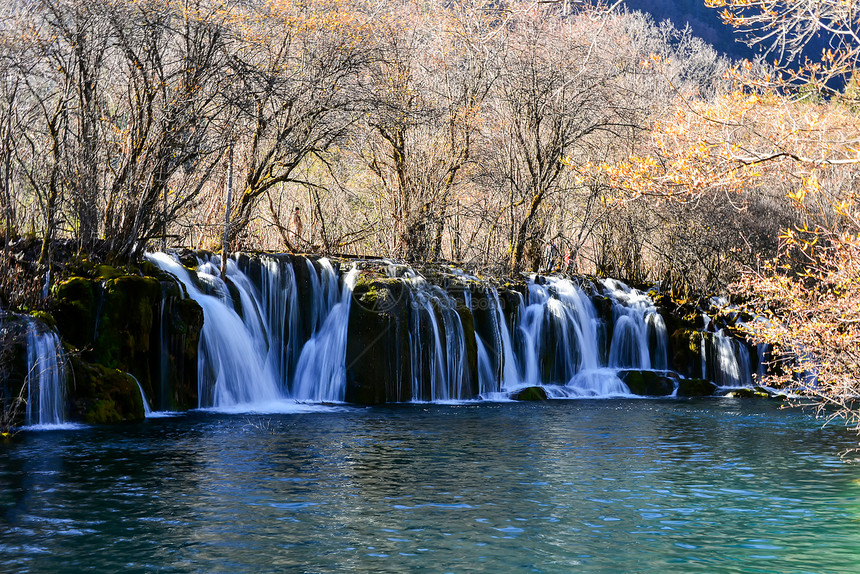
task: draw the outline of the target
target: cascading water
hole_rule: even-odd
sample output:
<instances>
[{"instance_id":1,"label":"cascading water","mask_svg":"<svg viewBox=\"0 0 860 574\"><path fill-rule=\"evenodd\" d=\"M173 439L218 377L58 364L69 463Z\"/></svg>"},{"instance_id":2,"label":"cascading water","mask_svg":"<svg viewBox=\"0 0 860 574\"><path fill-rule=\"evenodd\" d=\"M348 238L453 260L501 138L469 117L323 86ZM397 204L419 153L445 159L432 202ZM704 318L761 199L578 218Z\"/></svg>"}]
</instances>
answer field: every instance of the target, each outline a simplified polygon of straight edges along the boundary
<instances>
[{"instance_id":1,"label":"cascading water","mask_svg":"<svg viewBox=\"0 0 860 574\"><path fill-rule=\"evenodd\" d=\"M265 337L266 347L266 364L269 371L274 374L281 390L286 390L288 383L292 379L301 349L301 342L298 332L299 318L297 284L294 270L291 261L269 255L265 255L253 259L242 259L234 266L228 261L227 277L237 285L242 285L241 290L258 316L256 321L262 329L261 337ZM259 278L256 284L249 277L254 273L259 273ZM243 310L250 304L243 298Z\"/></svg>"},{"instance_id":2,"label":"cascading water","mask_svg":"<svg viewBox=\"0 0 860 574\"><path fill-rule=\"evenodd\" d=\"M737 387L753 387L752 374L752 367L749 352L746 346L739 341L727 335L723 329L710 332L710 336L705 336L714 321L707 314L703 314L704 328L702 333L700 354L701 360L702 378L711 380L720 387L732 388Z\"/></svg>"},{"instance_id":3,"label":"cascading water","mask_svg":"<svg viewBox=\"0 0 860 574\"><path fill-rule=\"evenodd\" d=\"M515 338L520 342L516 346L521 377L519 385L536 385L546 381L564 384L572 381L578 372L597 369L600 365L597 329L598 321L596 311L588 296L570 280L559 278L547 278L545 286L532 280L529 284L529 302L520 316L520 320L514 332Z\"/></svg>"},{"instance_id":4,"label":"cascading water","mask_svg":"<svg viewBox=\"0 0 860 574\"><path fill-rule=\"evenodd\" d=\"M714 382L721 387L752 387L750 359L748 349L737 341L725 334L722 329L715 333L712 340L714 361L715 359L713 378Z\"/></svg>"},{"instance_id":5,"label":"cascading water","mask_svg":"<svg viewBox=\"0 0 860 574\"><path fill-rule=\"evenodd\" d=\"M323 292L330 294L324 299L325 306L317 310L317 317L324 317L322 323L308 342L303 347L296 371L293 397L299 400L337 402L342 402L345 397L346 373L345 364L348 320L353 289L357 280L358 270L355 266L345 275L339 299L330 296L331 292L337 293L337 275L331 263L323 258L320 262L323 272Z\"/></svg>"},{"instance_id":6,"label":"cascading water","mask_svg":"<svg viewBox=\"0 0 860 574\"><path fill-rule=\"evenodd\" d=\"M549 396L560 398L565 397L617 396L629 394L629 389L616 375L615 370L607 369L601 358L601 322L591 298L576 283L564 278L548 277L542 285L533 278L529 283L528 304L521 302L522 312L508 339L516 341L511 347L517 349L505 363L516 363L519 377L516 382L512 382L513 368L505 371L505 390L526 386L543 385ZM559 384L546 386L545 382L554 382Z\"/></svg>"},{"instance_id":7,"label":"cascading water","mask_svg":"<svg viewBox=\"0 0 860 574\"><path fill-rule=\"evenodd\" d=\"M668 369L667 352L667 336L665 323L648 295L615 280L607 279L602 282L613 302L612 308L614 323L613 334L608 361L608 366L612 368L627 368L664 370Z\"/></svg>"},{"instance_id":8,"label":"cascading water","mask_svg":"<svg viewBox=\"0 0 860 574\"><path fill-rule=\"evenodd\" d=\"M27 389L26 424L43 426L63 424L65 417L65 388L66 384L65 367L65 358L59 338L54 332L32 318L26 318L27 333L26 337L27 353L27 370L25 384Z\"/></svg>"},{"instance_id":9,"label":"cascading water","mask_svg":"<svg viewBox=\"0 0 860 574\"><path fill-rule=\"evenodd\" d=\"M343 401L345 384L344 367L347 325L351 295L358 270L346 274L342 291L338 289L338 273L330 261L324 258L318 261L319 271L312 261L304 260L310 285L308 307L300 310L297 280L292 261L271 256L228 259L226 267L227 283L220 276L220 258L212 255L201 258L193 275L172 256L164 253L151 253L146 257L161 269L171 274L183 285L187 294L201 306L204 316L198 354L198 406L231 409L253 406L258 407L289 399L305 401ZM310 328L309 340L303 340L298 330L304 314Z\"/></svg>"},{"instance_id":10,"label":"cascading water","mask_svg":"<svg viewBox=\"0 0 860 574\"><path fill-rule=\"evenodd\" d=\"M465 334L461 320L457 312L458 302L441 287L429 284L422 276L409 272L404 279L410 290L410 361L412 377L412 400L444 401L471 398L469 374L466 365Z\"/></svg>"},{"instance_id":11,"label":"cascading water","mask_svg":"<svg viewBox=\"0 0 860 574\"><path fill-rule=\"evenodd\" d=\"M630 390L622 379L630 369L664 372L669 368L667 327L651 299L644 293L614 280L582 286L564 277L532 277L525 292L507 291L504 299L515 307L505 313L499 289L453 270L444 287L432 284L409 267L391 263L385 267L388 277L402 282L407 299L397 332L408 338L408 344L389 348L396 381L386 400L435 401L498 398L528 386L542 386L551 397L583 397L629 395ZM204 323L200 341L198 382L200 407L230 408L288 399L306 402L343 402L347 392L346 356L351 302L359 271L357 265L342 275L327 258L318 260L272 256L237 256L227 261L227 282L220 277L218 256L202 257L193 275L172 256L151 253L149 260L178 279L188 295L203 307ZM714 349L703 349L704 369L723 386L747 386L750 366L745 346L719 332L707 341ZM483 307L480 311L481 329L477 329L476 299ZM595 302L601 302L602 316Z\"/></svg>"},{"instance_id":12,"label":"cascading water","mask_svg":"<svg viewBox=\"0 0 860 574\"><path fill-rule=\"evenodd\" d=\"M199 265L195 278L176 260L164 253L151 253L146 257L161 269L171 274L184 285L188 296L196 301L203 309L204 321L199 344L198 371L198 397L200 407L233 407L239 405L274 401L284 396L276 376L269 367L266 344L261 325L253 325L253 319L259 320L259 316L243 307L245 320L236 312L229 294L229 288L218 275L210 261ZM246 294L242 294L242 303L249 303L250 299ZM197 285L207 285L209 293L205 292Z\"/></svg>"},{"instance_id":13,"label":"cascading water","mask_svg":"<svg viewBox=\"0 0 860 574\"><path fill-rule=\"evenodd\" d=\"M143 388L140 383L136 378L129 374L128 374L135 382L139 390L141 399L143 405L144 413L145 418L149 418L153 416L153 412Z\"/></svg>"}]
</instances>

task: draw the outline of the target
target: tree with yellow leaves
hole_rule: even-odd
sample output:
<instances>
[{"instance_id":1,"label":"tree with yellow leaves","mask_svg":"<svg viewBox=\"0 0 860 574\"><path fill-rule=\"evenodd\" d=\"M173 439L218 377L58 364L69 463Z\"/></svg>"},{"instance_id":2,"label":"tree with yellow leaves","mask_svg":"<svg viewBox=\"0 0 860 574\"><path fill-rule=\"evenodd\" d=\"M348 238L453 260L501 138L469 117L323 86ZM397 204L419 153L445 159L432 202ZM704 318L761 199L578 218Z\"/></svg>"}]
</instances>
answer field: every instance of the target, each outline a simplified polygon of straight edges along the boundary
<instances>
[{"instance_id":1,"label":"tree with yellow leaves","mask_svg":"<svg viewBox=\"0 0 860 574\"><path fill-rule=\"evenodd\" d=\"M860 213L858 180L860 123L854 86L860 49L860 6L856 1L828 0L816 2L761 0L710 0L709 5L723 8L723 19L745 34L749 43L766 46L776 58L777 69L767 77L774 89L769 94L769 120L746 128L761 138L744 146L731 147L727 156L735 168L778 165L793 184L787 195L796 209L798 224L783 231L779 254L758 269L749 269L736 287L746 298L750 310L762 318L745 326L750 336L773 345L784 364L770 380L822 399L822 404L837 406L835 414L860 424L860 413L854 400L860 389ZM802 51L819 35L827 39L828 46L817 60L802 59ZM750 86L762 87L760 80L741 70L736 76ZM808 97L816 92L829 96L825 99Z\"/></svg>"}]
</instances>

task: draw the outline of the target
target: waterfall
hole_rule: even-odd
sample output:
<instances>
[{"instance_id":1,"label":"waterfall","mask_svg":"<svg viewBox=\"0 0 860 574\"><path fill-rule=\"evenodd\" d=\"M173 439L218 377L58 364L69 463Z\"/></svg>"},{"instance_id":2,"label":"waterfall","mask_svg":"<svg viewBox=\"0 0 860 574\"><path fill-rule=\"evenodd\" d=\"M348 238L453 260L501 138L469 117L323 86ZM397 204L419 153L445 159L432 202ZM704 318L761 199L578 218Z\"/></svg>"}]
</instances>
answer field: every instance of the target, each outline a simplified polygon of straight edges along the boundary
<instances>
[{"instance_id":1,"label":"waterfall","mask_svg":"<svg viewBox=\"0 0 860 574\"><path fill-rule=\"evenodd\" d=\"M612 306L614 325L609 357L608 366L615 368L653 369L664 370L668 369L667 350L668 344L665 323L648 295L615 280L607 279L602 282L613 302Z\"/></svg>"},{"instance_id":2,"label":"waterfall","mask_svg":"<svg viewBox=\"0 0 860 574\"><path fill-rule=\"evenodd\" d=\"M205 262L198 267L196 279L176 260L164 253L151 253L146 257L161 269L171 274L184 285L188 296L196 301L203 309L204 321L199 344L198 369L198 407L230 407L274 401L284 396L276 376L269 367L267 349L262 326L253 320L260 318L250 309L243 307L244 320L237 312L229 295L229 288L219 276L213 262ZM243 291L241 298L243 304L251 304L251 298ZM206 285L214 294L205 293L198 285Z\"/></svg>"},{"instance_id":3,"label":"waterfall","mask_svg":"<svg viewBox=\"0 0 860 574\"><path fill-rule=\"evenodd\" d=\"M515 387L519 382L518 368L510 333L507 326L497 290L493 287L491 290L492 300L495 304L495 326L499 333L499 338L501 349L501 356L503 361L502 380L500 385L502 389L510 389Z\"/></svg>"},{"instance_id":4,"label":"waterfall","mask_svg":"<svg viewBox=\"0 0 860 574\"><path fill-rule=\"evenodd\" d=\"M381 370L385 391L373 390L374 400L447 401L502 398L526 386L542 386L550 397L590 397L630 395L627 370L669 370L669 339L663 318L647 294L614 280L580 283L566 278L531 276L522 291L506 290L504 301L496 287L456 270L444 271L444 285L431 283L409 266L391 263L356 262L348 272L339 271L331 261L272 255L235 255L227 261L225 279L219 274L220 258L210 255L199 256L195 272L183 267L174 256L157 253L147 257L183 285L185 293L202 307L204 316L198 355L198 406L237 409L291 399L303 402L344 402L347 392L346 355L351 303L359 271L373 265L401 283L405 297L387 320L397 337L407 337L408 349L398 344L382 353L394 362ZM723 386L747 386L751 361L745 346L721 332L703 339L702 356L703 374ZM506 312L502 302L516 306ZM169 313L162 307L162 323Z\"/></svg>"},{"instance_id":5,"label":"waterfall","mask_svg":"<svg viewBox=\"0 0 860 574\"><path fill-rule=\"evenodd\" d=\"M200 257L195 272L188 271L174 256L162 253L149 253L147 258L182 284L188 296L201 306L204 317L198 352L198 406L204 408L233 409L246 407L271 408L271 404L288 399L307 401L343 401L345 390L345 350L350 301L357 274L355 268L345 276L340 290L338 272L327 258L320 259L316 264L306 259L296 260L296 264L306 266L310 288L306 305L300 306L296 273L290 258L267 255L251 258L241 255L227 260L226 280L220 276L220 257L212 255ZM303 340L299 325L304 321L310 327L309 340Z\"/></svg>"},{"instance_id":6,"label":"waterfall","mask_svg":"<svg viewBox=\"0 0 860 574\"><path fill-rule=\"evenodd\" d=\"M588 295L578 286L568 279L555 277L546 278L542 285L534 276L529 283L528 300L510 337L517 341L515 358L521 378L516 382L520 386L553 382L569 386L575 395L579 397L583 380L578 374L587 371L593 371L601 367L598 336L600 322L595 308ZM510 388L509 379L512 373L506 370L506 388Z\"/></svg>"},{"instance_id":7,"label":"waterfall","mask_svg":"<svg viewBox=\"0 0 860 574\"><path fill-rule=\"evenodd\" d=\"M262 328L266 342L266 364L268 369L275 377L281 390L285 391L293 375L301 348L298 332L298 298L295 274L291 262L269 255L264 255L253 260L257 265L252 269L249 261L241 260L234 267L229 260L227 274L236 285L242 285L242 289L258 316L257 321ZM258 286L253 283L249 276L253 272L259 272ZM248 305L243 300L243 309Z\"/></svg>"},{"instance_id":8,"label":"waterfall","mask_svg":"<svg viewBox=\"0 0 860 574\"><path fill-rule=\"evenodd\" d=\"M357 280L358 270L354 265L344 278L339 298L334 300L329 296L325 297L324 306L317 310L324 319L310 340L304 345L298 363L294 386L294 398L318 402L325 401L341 402L345 399L346 381L345 361L347 338L347 325L353 289ZM323 270L323 279L329 283L322 288L324 293L332 291L336 294L336 273L328 260L322 259L320 263Z\"/></svg>"},{"instance_id":9,"label":"waterfall","mask_svg":"<svg viewBox=\"0 0 860 574\"><path fill-rule=\"evenodd\" d=\"M65 359L61 343L58 336L39 321L28 317L26 323L27 369L25 383L27 390L26 425L61 425L65 420Z\"/></svg>"},{"instance_id":10,"label":"waterfall","mask_svg":"<svg viewBox=\"0 0 860 574\"><path fill-rule=\"evenodd\" d=\"M150 418L154 415L150 405L142 386L138 380L134 376L129 373L125 373L133 379L138 387L143 406L145 418Z\"/></svg>"},{"instance_id":11,"label":"waterfall","mask_svg":"<svg viewBox=\"0 0 860 574\"><path fill-rule=\"evenodd\" d=\"M466 365L465 334L458 310L458 302L441 287L429 283L422 277L411 271L403 277L410 291L410 359L412 378L412 400L447 401L471 398L470 375Z\"/></svg>"},{"instance_id":12,"label":"waterfall","mask_svg":"<svg viewBox=\"0 0 860 574\"><path fill-rule=\"evenodd\" d=\"M722 329L715 333L712 342L714 361L714 382L720 387L752 387L750 355L747 347L738 341L726 335Z\"/></svg>"}]
</instances>

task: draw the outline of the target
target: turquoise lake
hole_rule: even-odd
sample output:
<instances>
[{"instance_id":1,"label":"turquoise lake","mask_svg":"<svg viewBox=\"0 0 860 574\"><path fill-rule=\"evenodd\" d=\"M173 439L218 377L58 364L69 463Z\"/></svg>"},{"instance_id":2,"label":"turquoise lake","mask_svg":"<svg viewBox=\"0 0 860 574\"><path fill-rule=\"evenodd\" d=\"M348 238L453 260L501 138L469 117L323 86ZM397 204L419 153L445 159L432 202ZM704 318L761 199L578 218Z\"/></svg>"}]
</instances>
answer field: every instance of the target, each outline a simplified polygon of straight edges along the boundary
<instances>
[{"instance_id":1,"label":"turquoise lake","mask_svg":"<svg viewBox=\"0 0 860 574\"><path fill-rule=\"evenodd\" d=\"M685 572L852 573L860 571L860 466L839 456L857 443L857 436L839 425L825 426L808 411L780 408L780 402L723 398L695 400L581 400L538 403L420 404L374 408L316 407L294 414L220 414L200 412L149 420L139 425L24 432L0 445L0 572L547 572Z\"/></svg>"}]
</instances>

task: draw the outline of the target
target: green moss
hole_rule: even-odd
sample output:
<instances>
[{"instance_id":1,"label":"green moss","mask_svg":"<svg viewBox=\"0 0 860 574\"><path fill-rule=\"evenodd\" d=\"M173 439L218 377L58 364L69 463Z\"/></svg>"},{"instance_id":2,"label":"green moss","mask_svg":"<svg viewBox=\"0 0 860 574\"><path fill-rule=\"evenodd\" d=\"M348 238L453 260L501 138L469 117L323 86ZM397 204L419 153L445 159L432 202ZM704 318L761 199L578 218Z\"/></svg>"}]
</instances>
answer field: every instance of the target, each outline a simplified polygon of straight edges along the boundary
<instances>
[{"instance_id":1,"label":"green moss","mask_svg":"<svg viewBox=\"0 0 860 574\"><path fill-rule=\"evenodd\" d=\"M109 424L123 422L136 422L144 419L144 410L139 388L133 378L126 373L97 364L88 363L73 355L70 359L72 379L69 389L72 418L91 424Z\"/></svg>"},{"instance_id":2,"label":"green moss","mask_svg":"<svg viewBox=\"0 0 860 574\"><path fill-rule=\"evenodd\" d=\"M31 315L40 320L47 325L50 329L55 329L57 325L55 318L49 313L45 311L35 310L31 312Z\"/></svg>"},{"instance_id":3,"label":"green moss","mask_svg":"<svg viewBox=\"0 0 860 574\"><path fill-rule=\"evenodd\" d=\"M85 348L91 345L94 333L96 310L96 291L98 287L92 280L84 277L72 277L57 284L54 289L54 304L53 313L58 331L63 339L79 349Z\"/></svg>"},{"instance_id":4,"label":"green moss","mask_svg":"<svg viewBox=\"0 0 860 574\"><path fill-rule=\"evenodd\" d=\"M95 278L103 280L107 280L114 279L123 275L124 273L114 267L107 265L97 265L95 269Z\"/></svg>"},{"instance_id":5,"label":"green moss","mask_svg":"<svg viewBox=\"0 0 860 574\"><path fill-rule=\"evenodd\" d=\"M106 366L136 373L140 376L145 374L148 369L148 362L145 356L150 350L154 318L154 314L158 308L161 297L160 283L154 278L125 275L105 282L103 303L99 320L96 344L92 359Z\"/></svg>"},{"instance_id":6,"label":"green moss","mask_svg":"<svg viewBox=\"0 0 860 574\"><path fill-rule=\"evenodd\" d=\"M707 338L711 334L688 328L680 328L673 331L669 338L670 363L674 369L689 378L695 378L701 376L701 362L702 340L703 336Z\"/></svg>"},{"instance_id":7,"label":"green moss","mask_svg":"<svg viewBox=\"0 0 860 574\"><path fill-rule=\"evenodd\" d=\"M748 388L736 389L729 392L724 396L734 398L782 398L782 395L777 395L762 387L758 386L753 388Z\"/></svg>"}]
</instances>

